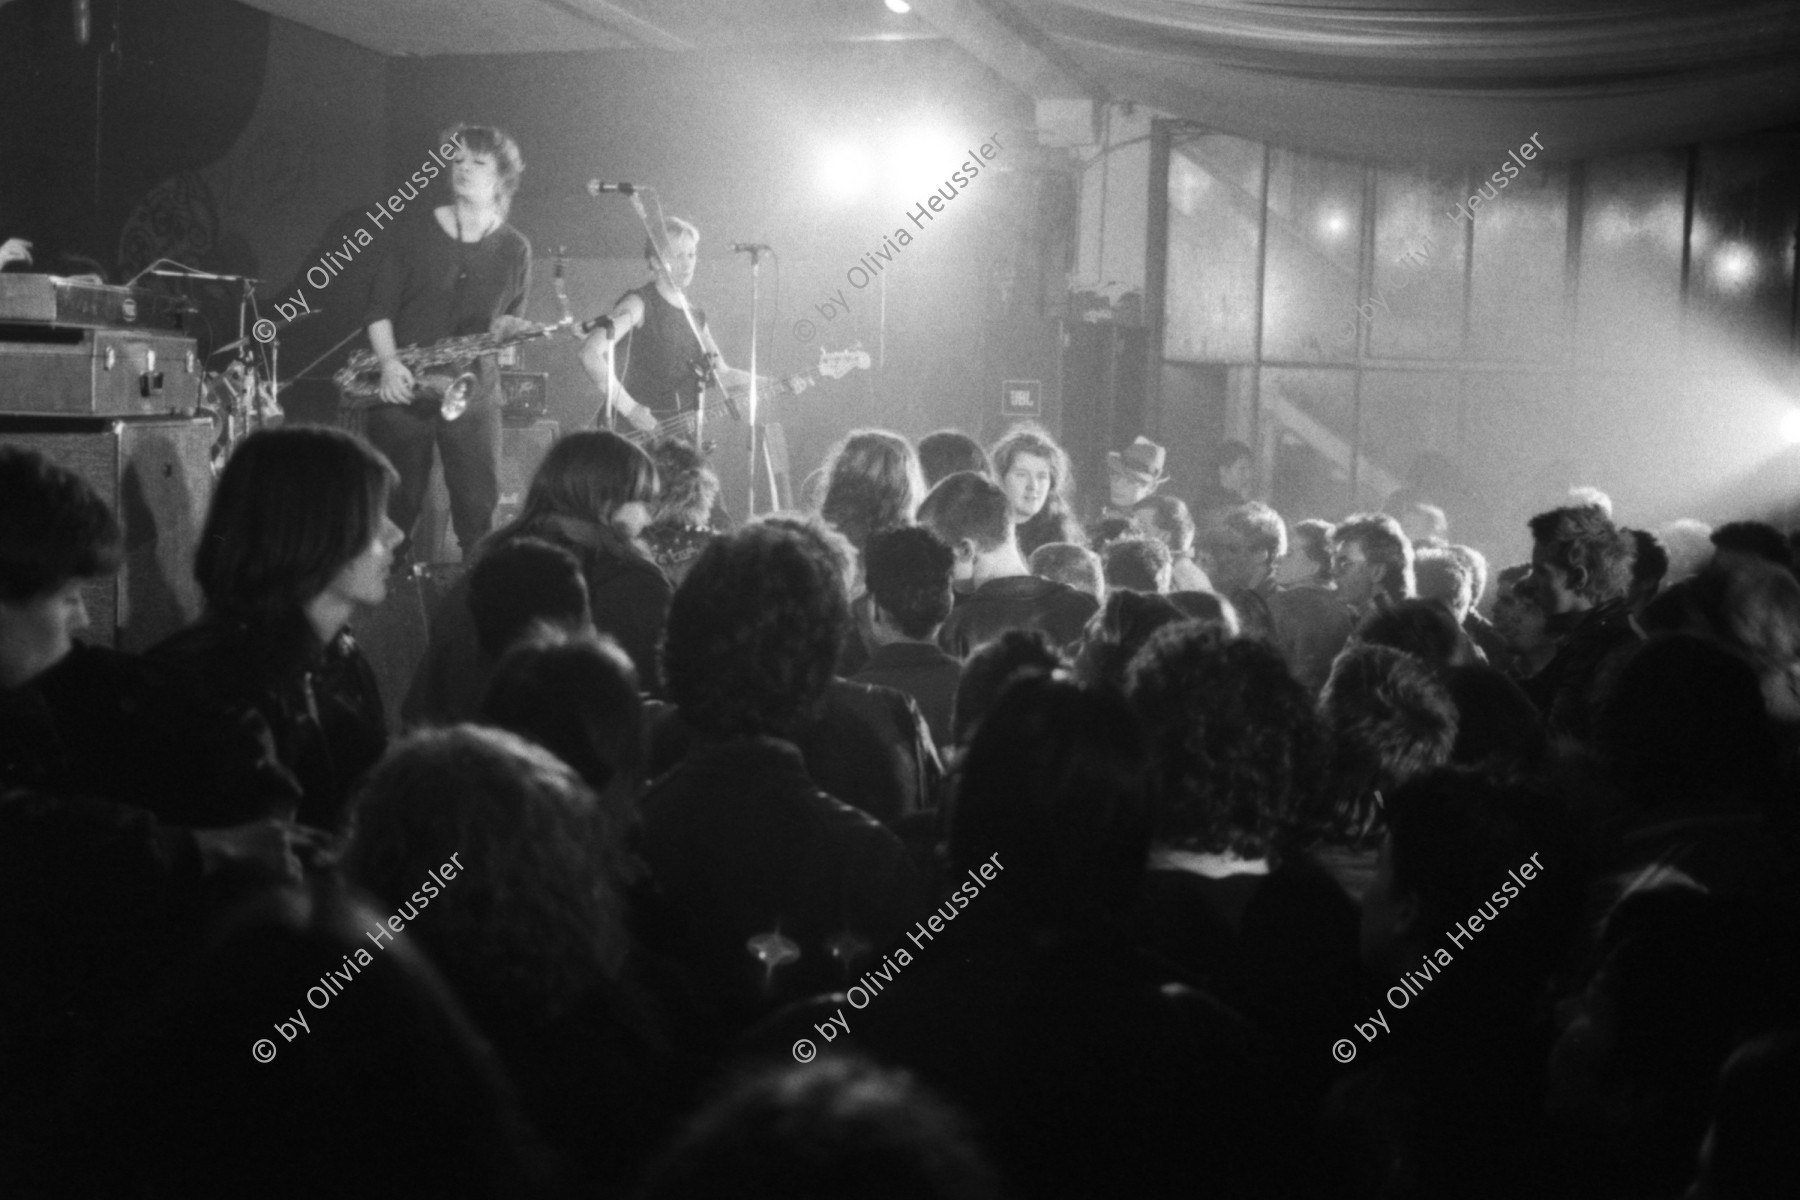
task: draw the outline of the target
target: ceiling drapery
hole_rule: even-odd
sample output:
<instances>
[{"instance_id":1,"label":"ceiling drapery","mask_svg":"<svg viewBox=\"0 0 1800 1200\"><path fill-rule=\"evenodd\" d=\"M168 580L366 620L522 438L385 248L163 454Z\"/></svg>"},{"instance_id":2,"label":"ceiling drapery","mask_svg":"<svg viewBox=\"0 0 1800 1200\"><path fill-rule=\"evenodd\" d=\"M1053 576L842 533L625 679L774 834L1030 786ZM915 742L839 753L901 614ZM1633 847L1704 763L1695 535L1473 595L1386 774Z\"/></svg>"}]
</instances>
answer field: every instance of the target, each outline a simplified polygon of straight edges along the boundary
<instances>
[{"instance_id":1,"label":"ceiling drapery","mask_svg":"<svg viewBox=\"0 0 1800 1200\"><path fill-rule=\"evenodd\" d=\"M1039 0L1021 8L1108 92L1241 136L1353 159L1484 162L1537 133L1550 157L1577 158L1699 141L1800 121L1800 5L1790 0L1697 0L1647 5L1561 3L1554 11L1421 0L1410 10L1368 10L1337 4L1263 5L1204 0Z\"/></svg>"}]
</instances>

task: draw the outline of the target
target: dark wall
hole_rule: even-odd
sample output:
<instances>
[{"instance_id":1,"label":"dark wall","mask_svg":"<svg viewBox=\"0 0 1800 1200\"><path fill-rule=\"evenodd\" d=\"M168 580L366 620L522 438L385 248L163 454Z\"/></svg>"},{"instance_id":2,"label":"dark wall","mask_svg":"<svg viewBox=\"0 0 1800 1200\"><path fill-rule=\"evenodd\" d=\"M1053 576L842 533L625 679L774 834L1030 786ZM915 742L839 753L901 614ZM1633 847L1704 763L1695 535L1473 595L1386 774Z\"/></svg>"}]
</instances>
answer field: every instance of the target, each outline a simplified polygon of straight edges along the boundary
<instances>
[{"instance_id":1,"label":"dark wall","mask_svg":"<svg viewBox=\"0 0 1800 1200\"><path fill-rule=\"evenodd\" d=\"M286 285L322 252L317 244L341 211L374 203L382 194L386 63L382 56L228 0L164 0L152 5L96 0L90 45L77 45L69 0L17 0L0 8L0 150L9 168L0 172L0 236L24 236L38 247L33 270L84 270L67 256L79 255L119 283L162 256L205 271L257 277L265 305L291 292ZM240 289L229 284L179 284L151 279L144 285L182 292L201 309L193 328L204 352L238 337ZM322 325L298 328L282 364L284 378L304 362ZM99 79L98 150L96 154L96 75Z\"/></svg>"}]
</instances>

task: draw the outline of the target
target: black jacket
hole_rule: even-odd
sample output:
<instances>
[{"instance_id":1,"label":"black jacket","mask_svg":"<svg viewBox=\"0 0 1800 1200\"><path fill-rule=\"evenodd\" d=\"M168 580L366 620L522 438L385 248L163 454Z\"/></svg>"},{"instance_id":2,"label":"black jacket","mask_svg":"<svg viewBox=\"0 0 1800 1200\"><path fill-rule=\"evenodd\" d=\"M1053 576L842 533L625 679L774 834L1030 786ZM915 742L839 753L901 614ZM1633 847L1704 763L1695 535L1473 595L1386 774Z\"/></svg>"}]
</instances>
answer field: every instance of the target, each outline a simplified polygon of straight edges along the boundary
<instances>
[{"instance_id":1,"label":"black jacket","mask_svg":"<svg viewBox=\"0 0 1800 1200\"><path fill-rule=\"evenodd\" d=\"M918 880L900 840L869 816L827 795L813 784L795 747L774 738L742 738L698 745L685 761L655 782L642 798L643 854L660 888L672 926L674 952L711 1003L720 1034L741 1027L783 1003L848 985L889 947L920 903Z\"/></svg>"},{"instance_id":2,"label":"black jacket","mask_svg":"<svg viewBox=\"0 0 1800 1200\"><path fill-rule=\"evenodd\" d=\"M939 634L939 646L963 660L975 649L1011 629L1034 629L1044 632L1055 647L1066 647L1078 640L1098 607L1095 597L1057 582L1034 576L1017 576L988 580L971 593L961 596Z\"/></svg>"},{"instance_id":3,"label":"black jacket","mask_svg":"<svg viewBox=\"0 0 1800 1200\"><path fill-rule=\"evenodd\" d=\"M353 789L387 750L386 719L376 677L347 628L326 645L320 643L302 614L265 620L211 615L152 650L154 658L183 670L233 713L255 712L269 725L279 760L299 783L303 795L298 816L302 823L340 833L347 825Z\"/></svg>"},{"instance_id":4,"label":"black jacket","mask_svg":"<svg viewBox=\"0 0 1800 1200\"><path fill-rule=\"evenodd\" d=\"M58 796L94 796L144 809L170 824L194 828L228 827L266 816L291 816L300 799L299 785L278 761L267 725L258 711L233 705L177 668L111 649L77 644L64 659L20 689L0 689L0 785L32 788Z\"/></svg>"}]
</instances>

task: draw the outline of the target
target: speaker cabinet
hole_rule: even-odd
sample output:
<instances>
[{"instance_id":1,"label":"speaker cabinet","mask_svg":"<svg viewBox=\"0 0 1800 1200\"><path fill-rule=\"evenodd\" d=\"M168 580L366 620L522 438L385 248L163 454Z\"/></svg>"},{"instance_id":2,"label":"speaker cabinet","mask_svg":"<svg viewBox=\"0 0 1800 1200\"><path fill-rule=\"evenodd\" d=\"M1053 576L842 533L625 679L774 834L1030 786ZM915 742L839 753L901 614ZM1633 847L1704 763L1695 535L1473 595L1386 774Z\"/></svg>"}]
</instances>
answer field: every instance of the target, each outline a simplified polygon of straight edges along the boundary
<instances>
[{"instance_id":1,"label":"speaker cabinet","mask_svg":"<svg viewBox=\"0 0 1800 1200\"><path fill-rule=\"evenodd\" d=\"M92 622L88 640L140 652L183 627L197 617L202 601L193 576L193 559L213 486L208 452L217 434L210 418L70 419L66 418L0 417L0 442L28 447L81 476L116 511L124 534L124 560L115 577L90 582L83 591Z\"/></svg>"},{"instance_id":2,"label":"speaker cabinet","mask_svg":"<svg viewBox=\"0 0 1800 1200\"><path fill-rule=\"evenodd\" d=\"M1063 323L1060 380L1062 400L1062 443L1071 458L1084 507L1096 510L1107 502L1107 451L1124 449L1139 434L1153 435L1147 426L1145 371L1147 337L1143 328L1107 323L1067 322Z\"/></svg>"}]
</instances>

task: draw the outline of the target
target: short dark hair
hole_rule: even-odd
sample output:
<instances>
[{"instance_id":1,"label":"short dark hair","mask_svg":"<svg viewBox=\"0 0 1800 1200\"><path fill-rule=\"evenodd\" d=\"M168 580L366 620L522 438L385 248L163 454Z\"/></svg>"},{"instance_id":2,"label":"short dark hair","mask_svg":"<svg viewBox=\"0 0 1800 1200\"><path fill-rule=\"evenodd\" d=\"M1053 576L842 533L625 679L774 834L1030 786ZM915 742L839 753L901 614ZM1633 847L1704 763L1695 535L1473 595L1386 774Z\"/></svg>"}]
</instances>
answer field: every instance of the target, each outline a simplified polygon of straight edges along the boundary
<instances>
[{"instance_id":1,"label":"short dark hair","mask_svg":"<svg viewBox=\"0 0 1800 1200\"><path fill-rule=\"evenodd\" d=\"M1106 546L1119 539L1142 534L1143 528L1134 517L1118 516L1103 516L1088 529L1088 545L1097 552L1103 552Z\"/></svg>"},{"instance_id":2,"label":"short dark hair","mask_svg":"<svg viewBox=\"0 0 1800 1200\"><path fill-rule=\"evenodd\" d=\"M1214 536L1221 531L1241 538L1248 550L1261 554L1272 561L1285 555L1287 548L1287 533L1285 524L1279 514L1268 505L1257 501L1250 501L1227 509L1220 517Z\"/></svg>"},{"instance_id":3,"label":"short dark hair","mask_svg":"<svg viewBox=\"0 0 1800 1200\"><path fill-rule=\"evenodd\" d=\"M26 447L0 444L0 510L6 517L0 524L0 602L17 603L34 600L60 588L72 580L108 575L117 569L122 557L122 532L110 507L80 476Z\"/></svg>"},{"instance_id":4,"label":"short dark hair","mask_svg":"<svg viewBox=\"0 0 1800 1200\"><path fill-rule=\"evenodd\" d=\"M216 613L268 616L297 612L325 590L345 566L364 552L379 530L396 473L385 457L365 440L337 428L317 425L292 425L254 432L234 449L216 485L196 555L195 576L210 609Z\"/></svg>"},{"instance_id":5,"label":"short dark hair","mask_svg":"<svg viewBox=\"0 0 1800 1200\"><path fill-rule=\"evenodd\" d=\"M949 616L953 602L952 579L955 555L932 531L920 526L907 526L879 532L868 539L864 557L865 585L876 603L908 638L930 638Z\"/></svg>"},{"instance_id":6,"label":"short dark hair","mask_svg":"<svg viewBox=\"0 0 1800 1200\"><path fill-rule=\"evenodd\" d=\"M1391 646L1366 644L1349 646L1337 657L1320 697L1320 712L1331 743L1331 767L1326 802L1314 826L1331 838L1354 841L1374 832L1379 814L1373 795L1378 789L1384 794L1417 773L1450 762L1458 727L1458 715L1446 686L1418 659Z\"/></svg>"},{"instance_id":7,"label":"short dark hair","mask_svg":"<svg viewBox=\"0 0 1800 1200\"><path fill-rule=\"evenodd\" d=\"M1250 446L1243 441L1232 439L1221 442L1216 448L1213 458L1213 478L1210 482L1217 482L1216 477L1218 472L1234 465L1240 461L1254 458L1254 453Z\"/></svg>"},{"instance_id":8,"label":"short dark hair","mask_svg":"<svg viewBox=\"0 0 1800 1200\"><path fill-rule=\"evenodd\" d=\"M1356 632L1357 641L1365 645L1386 647L1406 653L1432 669L1440 672L1457 664L1464 636L1451 611L1443 601L1432 599L1411 599L1373 610L1362 622Z\"/></svg>"},{"instance_id":9,"label":"short dark hair","mask_svg":"<svg viewBox=\"0 0 1800 1200\"><path fill-rule=\"evenodd\" d=\"M1130 697L1145 723L1162 782L1159 840L1171 845L1209 851L1231 851L1249 859L1277 853L1297 814L1312 807L1324 760L1324 741L1309 695L1273 648L1252 639L1221 642L1216 630L1185 621L1158 629L1129 667L1127 682Z\"/></svg>"},{"instance_id":10,"label":"short dark hair","mask_svg":"<svg viewBox=\"0 0 1800 1200\"><path fill-rule=\"evenodd\" d=\"M1167 546L1157 539L1140 535L1120 538L1108 544L1102 552L1105 578L1109 590L1117 588L1158 595L1166 590L1173 559Z\"/></svg>"},{"instance_id":11,"label":"short dark hair","mask_svg":"<svg viewBox=\"0 0 1800 1200\"><path fill-rule=\"evenodd\" d=\"M945 429L928 434L917 443L917 453L927 489L934 487L946 477L959 472L971 472L992 477L993 467L986 450L976 439L961 430Z\"/></svg>"},{"instance_id":12,"label":"short dark hair","mask_svg":"<svg viewBox=\"0 0 1800 1200\"><path fill-rule=\"evenodd\" d=\"M1309 518L1297 522L1290 528L1291 540L1315 566L1314 579L1322 584L1331 580L1331 557L1330 544L1336 527L1331 522L1316 518Z\"/></svg>"},{"instance_id":13,"label":"short dark hair","mask_svg":"<svg viewBox=\"0 0 1800 1200\"><path fill-rule=\"evenodd\" d=\"M1134 514L1149 509L1156 527L1170 537L1169 548L1173 554L1192 553L1196 526L1187 504L1178 497L1159 493L1144 498L1133 507Z\"/></svg>"},{"instance_id":14,"label":"short dark hair","mask_svg":"<svg viewBox=\"0 0 1800 1200\"><path fill-rule=\"evenodd\" d=\"M1167 625L1188 619L1165 595L1122 589L1111 593L1087 626L1077 664L1078 672L1090 682L1101 683L1123 690L1129 664L1156 631Z\"/></svg>"},{"instance_id":15,"label":"short dark hair","mask_svg":"<svg viewBox=\"0 0 1800 1200\"><path fill-rule=\"evenodd\" d=\"M1530 518L1528 526L1534 541L1546 547L1551 561L1568 575L1572 592L1595 604L1625 596L1630 583L1632 542L1599 507L1592 505L1557 508Z\"/></svg>"},{"instance_id":16,"label":"short dark hair","mask_svg":"<svg viewBox=\"0 0 1800 1200\"><path fill-rule=\"evenodd\" d=\"M979 550L986 552L997 549L1013 536L1010 508L1005 493L993 479L970 472L958 472L943 479L928 493L918 510L917 521L931 529L952 548L965 539L972 541Z\"/></svg>"},{"instance_id":17,"label":"short dark hair","mask_svg":"<svg viewBox=\"0 0 1800 1200\"><path fill-rule=\"evenodd\" d=\"M1094 596L1097 600L1104 597L1106 589L1103 565L1099 555L1085 546L1067 542L1051 542L1040 546L1030 554L1027 565L1032 575L1054 581Z\"/></svg>"},{"instance_id":18,"label":"short dark hair","mask_svg":"<svg viewBox=\"0 0 1800 1200\"><path fill-rule=\"evenodd\" d=\"M1155 777L1142 730L1130 706L1114 689L1086 687L1039 673L1015 678L1006 686L975 732L962 763L948 837L949 859L958 875L997 854L1014 888L1008 908L1030 920L1056 927L1105 921L1129 909L1144 874L1151 839Z\"/></svg>"},{"instance_id":19,"label":"short dark hair","mask_svg":"<svg viewBox=\"0 0 1800 1200\"><path fill-rule=\"evenodd\" d=\"M1380 513L1362 513L1348 517L1334 527L1331 538L1334 547L1354 540L1361 546L1367 561L1388 566L1384 581L1387 598L1396 601L1413 597L1416 593L1414 570L1414 550L1397 521L1393 517Z\"/></svg>"},{"instance_id":20,"label":"short dark hair","mask_svg":"<svg viewBox=\"0 0 1800 1200\"><path fill-rule=\"evenodd\" d=\"M1634 547L1631 572L1632 590L1652 594L1659 588L1669 569L1669 557L1656 535L1650 531L1639 529L1625 530L1632 539Z\"/></svg>"},{"instance_id":21,"label":"short dark hair","mask_svg":"<svg viewBox=\"0 0 1800 1200\"><path fill-rule=\"evenodd\" d=\"M570 766L599 794L609 817L621 830L632 823L633 792L644 766L644 718L636 670L629 657L610 636L589 631L574 634L553 630L533 633L507 651L494 670L480 707L482 722L517 733L545 747Z\"/></svg>"},{"instance_id":22,"label":"short dark hair","mask_svg":"<svg viewBox=\"0 0 1800 1200\"><path fill-rule=\"evenodd\" d=\"M482 555L471 571L467 600L481 653L491 659L501 654L536 623L579 629L591 620L588 588L579 561L567 549L537 538L522 537L500 544Z\"/></svg>"},{"instance_id":23,"label":"short dark hair","mask_svg":"<svg viewBox=\"0 0 1800 1200\"><path fill-rule=\"evenodd\" d=\"M1008 683L1021 674L1051 675L1068 665L1041 630L1012 629L974 650L964 664L953 704L952 729L953 741L958 745L966 745L973 731Z\"/></svg>"},{"instance_id":24,"label":"short dark hair","mask_svg":"<svg viewBox=\"0 0 1800 1200\"><path fill-rule=\"evenodd\" d=\"M763 522L715 539L702 552L672 598L665 632L663 661L668 690L690 727L708 737L788 733L817 710L850 623L843 583L798 531Z\"/></svg>"},{"instance_id":25,"label":"short dark hair","mask_svg":"<svg viewBox=\"0 0 1800 1200\"><path fill-rule=\"evenodd\" d=\"M1714 529L1710 539L1714 547L1719 550L1734 551L1762 558L1784 568L1791 568L1793 564L1791 549L1787 538L1771 525L1762 521L1731 521Z\"/></svg>"}]
</instances>

